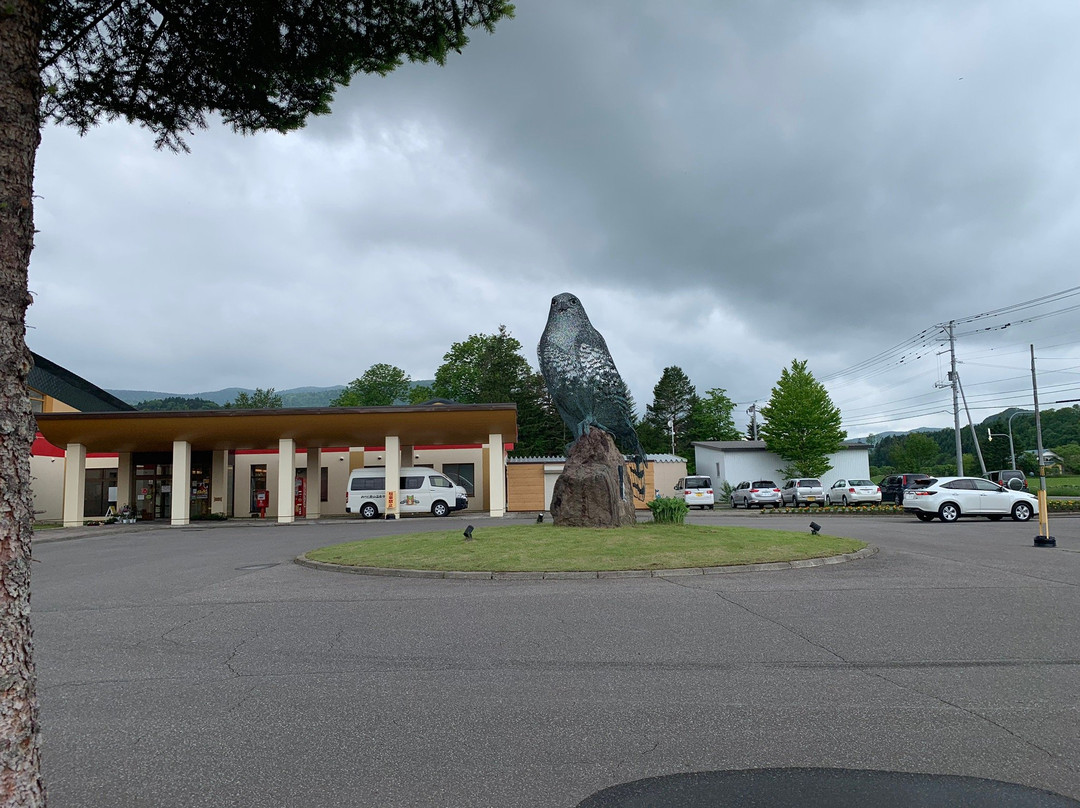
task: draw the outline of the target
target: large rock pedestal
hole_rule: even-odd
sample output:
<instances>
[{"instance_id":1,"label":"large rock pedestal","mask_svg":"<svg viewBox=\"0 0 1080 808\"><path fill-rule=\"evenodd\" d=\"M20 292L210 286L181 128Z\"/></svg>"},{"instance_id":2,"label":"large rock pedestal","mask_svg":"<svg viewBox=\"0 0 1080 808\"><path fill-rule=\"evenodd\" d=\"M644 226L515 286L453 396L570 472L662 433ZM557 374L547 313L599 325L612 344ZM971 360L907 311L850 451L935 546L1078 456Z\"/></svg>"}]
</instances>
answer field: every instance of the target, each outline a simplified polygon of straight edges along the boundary
<instances>
[{"instance_id":1,"label":"large rock pedestal","mask_svg":"<svg viewBox=\"0 0 1080 808\"><path fill-rule=\"evenodd\" d=\"M617 449L610 434L598 429L591 429L572 446L563 471L555 483L550 510L554 523L559 526L588 527L620 527L634 524L636 520L631 485L626 473L624 457Z\"/></svg>"}]
</instances>

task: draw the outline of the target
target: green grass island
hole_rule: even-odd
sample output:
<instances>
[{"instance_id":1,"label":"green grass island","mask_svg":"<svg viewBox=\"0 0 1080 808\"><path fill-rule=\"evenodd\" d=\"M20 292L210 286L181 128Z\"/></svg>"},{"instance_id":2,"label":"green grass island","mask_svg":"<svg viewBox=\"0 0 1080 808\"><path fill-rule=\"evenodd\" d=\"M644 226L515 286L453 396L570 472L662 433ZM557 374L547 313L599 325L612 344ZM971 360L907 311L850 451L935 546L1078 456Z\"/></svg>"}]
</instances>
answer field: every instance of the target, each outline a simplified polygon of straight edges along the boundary
<instances>
[{"instance_id":1,"label":"green grass island","mask_svg":"<svg viewBox=\"0 0 1080 808\"><path fill-rule=\"evenodd\" d=\"M774 530L730 526L639 524L627 528L603 529L558 527L548 523L521 525L489 525L482 523L475 528L473 541L465 541L461 529L372 538L329 546L307 552L304 557L312 561L349 566L444 571L541 572L578 571L651 570L725 566L812 559L859 551L868 545L864 542L849 538L812 534L808 531Z\"/></svg>"}]
</instances>

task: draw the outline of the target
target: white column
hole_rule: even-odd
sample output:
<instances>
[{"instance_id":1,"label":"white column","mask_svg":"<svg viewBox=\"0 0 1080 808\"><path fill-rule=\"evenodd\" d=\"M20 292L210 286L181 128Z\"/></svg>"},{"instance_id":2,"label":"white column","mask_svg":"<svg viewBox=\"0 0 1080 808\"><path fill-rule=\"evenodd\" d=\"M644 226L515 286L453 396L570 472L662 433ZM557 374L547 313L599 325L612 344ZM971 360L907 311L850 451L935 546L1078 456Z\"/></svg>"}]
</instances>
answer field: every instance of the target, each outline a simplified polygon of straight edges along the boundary
<instances>
[{"instance_id":1,"label":"white column","mask_svg":"<svg viewBox=\"0 0 1080 808\"><path fill-rule=\"evenodd\" d=\"M386 490L385 513L386 518L398 518L400 514L400 477L401 463L400 440L399 436L386 436L385 441L385 480Z\"/></svg>"},{"instance_id":2,"label":"white column","mask_svg":"<svg viewBox=\"0 0 1080 808\"><path fill-rule=\"evenodd\" d=\"M86 462L86 450L84 444L67 444L65 458L63 501L63 519L65 528L82 526L84 519L85 478Z\"/></svg>"},{"instance_id":3,"label":"white column","mask_svg":"<svg viewBox=\"0 0 1080 808\"><path fill-rule=\"evenodd\" d=\"M306 494L306 518L312 520L319 520L321 513L321 480L322 450L318 448L307 448Z\"/></svg>"},{"instance_id":4,"label":"white column","mask_svg":"<svg viewBox=\"0 0 1080 808\"><path fill-rule=\"evenodd\" d=\"M494 517L501 517L505 515L506 507L505 465L505 452L503 444L503 438L501 434L489 434L489 466L487 470L489 482L488 488L490 493L489 503L489 516Z\"/></svg>"},{"instance_id":5,"label":"white column","mask_svg":"<svg viewBox=\"0 0 1080 808\"><path fill-rule=\"evenodd\" d=\"M117 479L117 501L116 506L118 515L122 511L125 505L129 506L133 512L136 510L134 501L132 484L133 478L132 456L130 452L122 452L118 454Z\"/></svg>"},{"instance_id":6,"label":"white column","mask_svg":"<svg viewBox=\"0 0 1080 808\"><path fill-rule=\"evenodd\" d=\"M228 512L228 505L226 501L228 488L228 450L215 450L213 454L211 472L210 512L224 514Z\"/></svg>"},{"instance_id":7,"label":"white column","mask_svg":"<svg viewBox=\"0 0 1080 808\"><path fill-rule=\"evenodd\" d=\"M191 444L185 441L173 441L172 479L171 484L171 525L176 526L188 525L190 521L191 453Z\"/></svg>"},{"instance_id":8,"label":"white column","mask_svg":"<svg viewBox=\"0 0 1080 808\"><path fill-rule=\"evenodd\" d=\"M291 523L295 521L294 503L295 493L294 489L296 472L295 455L296 449L294 440L289 438L279 439L278 462L277 509L277 522L282 523Z\"/></svg>"}]
</instances>

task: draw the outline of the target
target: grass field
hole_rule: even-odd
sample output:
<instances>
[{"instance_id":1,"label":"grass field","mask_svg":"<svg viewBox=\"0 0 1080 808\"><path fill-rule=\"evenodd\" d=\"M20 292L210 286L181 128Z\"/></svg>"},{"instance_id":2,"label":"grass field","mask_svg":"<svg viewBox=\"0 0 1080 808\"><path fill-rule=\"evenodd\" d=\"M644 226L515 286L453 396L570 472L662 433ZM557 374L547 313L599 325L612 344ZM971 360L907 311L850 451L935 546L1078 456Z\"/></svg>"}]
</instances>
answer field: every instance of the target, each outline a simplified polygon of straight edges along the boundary
<instances>
[{"instance_id":1,"label":"grass field","mask_svg":"<svg viewBox=\"0 0 1080 808\"><path fill-rule=\"evenodd\" d=\"M311 560L348 565L416 569L478 571L582 571L632 569L663 569L730 565L815 558L856 551L866 546L863 541L822 535L813 536L807 531L764 530L740 527L641 523L632 527L617 529L564 528L548 524L477 527L473 541L466 542L458 530L375 538L316 549L305 554Z\"/></svg>"},{"instance_id":2,"label":"grass field","mask_svg":"<svg viewBox=\"0 0 1080 808\"><path fill-rule=\"evenodd\" d=\"M1061 496L1080 497L1080 476L1074 475L1066 475L1064 476L1050 476L1046 477L1047 492L1048 496ZM1039 481L1037 477L1028 479L1028 490L1032 493L1037 493L1039 489Z\"/></svg>"}]
</instances>

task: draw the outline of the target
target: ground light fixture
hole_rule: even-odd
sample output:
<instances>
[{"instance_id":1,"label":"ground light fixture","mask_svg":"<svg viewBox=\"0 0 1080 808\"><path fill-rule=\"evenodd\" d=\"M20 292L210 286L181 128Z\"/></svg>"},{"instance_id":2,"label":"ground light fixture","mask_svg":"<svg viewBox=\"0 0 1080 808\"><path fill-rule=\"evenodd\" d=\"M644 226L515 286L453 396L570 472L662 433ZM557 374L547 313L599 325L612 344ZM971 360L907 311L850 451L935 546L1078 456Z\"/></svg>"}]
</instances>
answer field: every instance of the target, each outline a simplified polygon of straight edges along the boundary
<instances>
[{"instance_id":1,"label":"ground light fixture","mask_svg":"<svg viewBox=\"0 0 1080 808\"><path fill-rule=\"evenodd\" d=\"M812 535L818 535L821 529L821 525L813 521L812 521L809 526L811 530Z\"/></svg>"},{"instance_id":2,"label":"ground light fixture","mask_svg":"<svg viewBox=\"0 0 1080 808\"><path fill-rule=\"evenodd\" d=\"M474 526L468 525L463 532L466 541L473 541L473 536Z\"/></svg>"}]
</instances>

